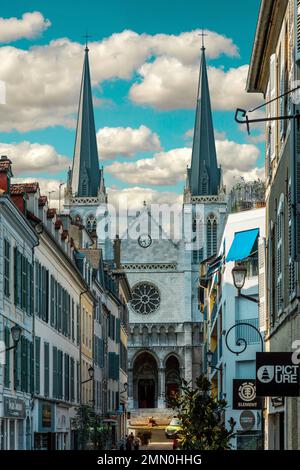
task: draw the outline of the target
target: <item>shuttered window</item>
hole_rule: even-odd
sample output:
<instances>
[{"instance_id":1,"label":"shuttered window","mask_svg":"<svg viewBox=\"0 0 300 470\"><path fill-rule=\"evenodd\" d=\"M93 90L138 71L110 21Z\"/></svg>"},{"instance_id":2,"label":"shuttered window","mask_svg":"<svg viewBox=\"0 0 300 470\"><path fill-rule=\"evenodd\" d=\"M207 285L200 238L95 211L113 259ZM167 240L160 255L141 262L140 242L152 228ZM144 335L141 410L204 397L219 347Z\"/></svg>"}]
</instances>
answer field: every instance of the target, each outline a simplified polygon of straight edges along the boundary
<instances>
[{"instance_id":1,"label":"shuttered window","mask_svg":"<svg viewBox=\"0 0 300 470\"><path fill-rule=\"evenodd\" d=\"M120 343L120 331L121 323L119 318L117 319L116 320L116 342L119 343Z\"/></svg>"},{"instance_id":2,"label":"shuttered window","mask_svg":"<svg viewBox=\"0 0 300 470\"><path fill-rule=\"evenodd\" d=\"M70 359L68 354L65 354L64 357L64 397L66 401L69 401L70 399L70 374L69 361Z\"/></svg>"},{"instance_id":3,"label":"shuttered window","mask_svg":"<svg viewBox=\"0 0 300 470\"><path fill-rule=\"evenodd\" d=\"M27 392L28 369L27 368L28 364L27 357L27 340L23 335L21 338L21 390L25 392Z\"/></svg>"},{"instance_id":4,"label":"shuttered window","mask_svg":"<svg viewBox=\"0 0 300 470\"><path fill-rule=\"evenodd\" d=\"M276 284L277 289L276 290L277 314L281 314L283 309L284 303L284 292L283 281L284 259L284 245L283 241L284 219L284 196L282 195L279 205L277 215L276 239L277 245L276 264L277 286Z\"/></svg>"},{"instance_id":5,"label":"shuttered window","mask_svg":"<svg viewBox=\"0 0 300 470\"><path fill-rule=\"evenodd\" d=\"M52 392L53 394L53 398L58 398L58 383L57 364L57 348L55 347L53 347L53 369L52 382L53 388Z\"/></svg>"},{"instance_id":6,"label":"shuttered window","mask_svg":"<svg viewBox=\"0 0 300 470\"><path fill-rule=\"evenodd\" d=\"M36 337L35 340L35 391L38 395L40 392L40 350L41 342L40 337Z\"/></svg>"},{"instance_id":7,"label":"shuttered window","mask_svg":"<svg viewBox=\"0 0 300 470\"><path fill-rule=\"evenodd\" d=\"M7 240L4 240L4 294L6 297L10 297L10 253L11 249L10 244Z\"/></svg>"},{"instance_id":8,"label":"shuttered window","mask_svg":"<svg viewBox=\"0 0 300 470\"><path fill-rule=\"evenodd\" d=\"M8 388L10 387L10 361L11 351L6 351L5 356L4 376L4 386ZM10 337L11 335L9 327L5 326L4 333L5 347L8 348L10 347Z\"/></svg>"},{"instance_id":9,"label":"shuttered window","mask_svg":"<svg viewBox=\"0 0 300 470\"><path fill-rule=\"evenodd\" d=\"M21 255L17 248L15 246L14 253L14 286L15 294L14 298L15 302L15 305L21 307L22 295L22 272L21 259Z\"/></svg>"},{"instance_id":10,"label":"shuttered window","mask_svg":"<svg viewBox=\"0 0 300 470\"><path fill-rule=\"evenodd\" d=\"M50 390L49 388L50 384L50 367L49 360L50 362L49 351L49 343L45 342L44 345L44 394L47 398L49 396Z\"/></svg>"},{"instance_id":11,"label":"shuttered window","mask_svg":"<svg viewBox=\"0 0 300 470\"><path fill-rule=\"evenodd\" d=\"M289 181L288 190L288 240L289 262L289 296L290 300L293 298L296 292L296 272L294 259L293 246L293 210L292 193L292 189L291 180Z\"/></svg>"},{"instance_id":12,"label":"shuttered window","mask_svg":"<svg viewBox=\"0 0 300 470\"><path fill-rule=\"evenodd\" d=\"M16 390L20 390L21 386L21 346L20 342L19 342L14 350L14 389Z\"/></svg>"},{"instance_id":13,"label":"shuttered window","mask_svg":"<svg viewBox=\"0 0 300 470\"><path fill-rule=\"evenodd\" d=\"M63 352L59 350L57 354L57 372L58 390L58 398L63 398Z\"/></svg>"},{"instance_id":14,"label":"shuttered window","mask_svg":"<svg viewBox=\"0 0 300 470\"><path fill-rule=\"evenodd\" d=\"M70 360L70 398L73 403L75 400L75 367L74 360L72 357Z\"/></svg>"}]
</instances>

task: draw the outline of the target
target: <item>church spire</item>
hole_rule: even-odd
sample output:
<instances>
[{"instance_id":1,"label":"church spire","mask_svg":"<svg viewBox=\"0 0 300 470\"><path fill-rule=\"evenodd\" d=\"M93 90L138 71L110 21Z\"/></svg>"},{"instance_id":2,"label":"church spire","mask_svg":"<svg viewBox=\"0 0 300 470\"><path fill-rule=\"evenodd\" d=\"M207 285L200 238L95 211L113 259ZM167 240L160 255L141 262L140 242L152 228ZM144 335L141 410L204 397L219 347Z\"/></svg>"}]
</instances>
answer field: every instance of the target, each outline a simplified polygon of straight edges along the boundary
<instances>
[{"instance_id":1,"label":"church spire","mask_svg":"<svg viewBox=\"0 0 300 470\"><path fill-rule=\"evenodd\" d=\"M94 117L91 84L88 54L89 50L86 43L81 86L79 104L76 135L71 182L72 192L74 196L81 197L89 196L90 197L97 197L100 183L100 174L97 145Z\"/></svg>"},{"instance_id":2,"label":"church spire","mask_svg":"<svg viewBox=\"0 0 300 470\"><path fill-rule=\"evenodd\" d=\"M209 86L208 81L204 42L203 43L204 32L202 38L201 58L198 91L196 113L194 132L191 169L189 171L189 188L192 196L217 195L219 191L221 175L218 167L213 126Z\"/></svg>"}]
</instances>

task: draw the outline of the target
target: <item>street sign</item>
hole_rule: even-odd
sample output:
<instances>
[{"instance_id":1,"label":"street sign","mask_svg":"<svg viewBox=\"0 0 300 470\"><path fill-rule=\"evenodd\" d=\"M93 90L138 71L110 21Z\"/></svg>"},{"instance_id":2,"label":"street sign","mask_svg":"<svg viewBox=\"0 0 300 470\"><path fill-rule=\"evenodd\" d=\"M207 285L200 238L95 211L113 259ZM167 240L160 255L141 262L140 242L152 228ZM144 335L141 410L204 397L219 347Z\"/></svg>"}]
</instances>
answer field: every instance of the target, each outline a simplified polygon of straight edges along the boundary
<instances>
[{"instance_id":1,"label":"street sign","mask_svg":"<svg viewBox=\"0 0 300 470\"><path fill-rule=\"evenodd\" d=\"M249 379L239 380L233 379L233 410L242 410L246 409L251 410L260 410L262 407L262 402L261 398L256 396L256 383L255 379Z\"/></svg>"},{"instance_id":2,"label":"street sign","mask_svg":"<svg viewBox=\"0 0 300 470\"><path fill-rule=\"evenodd\" d=\"M257 396L264 397L272 397L276 396L281 397L296 397L300 395L300 365L293 363L292 358L293 353L279 352L274 353L256 353L256 390Z\"/></svg>"}]
</instances>

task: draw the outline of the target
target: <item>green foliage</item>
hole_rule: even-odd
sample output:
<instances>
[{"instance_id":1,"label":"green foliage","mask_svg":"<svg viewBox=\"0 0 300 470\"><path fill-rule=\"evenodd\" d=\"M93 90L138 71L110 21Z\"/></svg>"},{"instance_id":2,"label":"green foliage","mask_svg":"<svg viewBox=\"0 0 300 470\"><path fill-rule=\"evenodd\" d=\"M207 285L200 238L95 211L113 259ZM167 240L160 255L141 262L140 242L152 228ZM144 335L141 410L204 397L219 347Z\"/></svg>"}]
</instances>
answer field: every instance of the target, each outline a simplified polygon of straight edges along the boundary
<instances>
[{"instance_id":1,"label":"green foliage","mask_svg":"<svg viewBox=\"0 0 300 470\"><path fill-rule=\"evenodd\" d=\"M182 450L231 450L230 441L234 435L235 421L231 418L229 421L229 429L227 430L225 426L224 417L227 404L226 400L219 400L211 395L212 385L205 375L201 375L196 381L194 388L190 384L183 380L178 394L170 399L170 405L175 411L178 418L182 423L182 429L179 435L179 448Z\"/></svg>"},{"instance_id":2,"label":"green foliage","mask_svg":"<svg viewBox=\"0 0 300 470\"><path fill-rule=\"evenodd\" d=\"M105 427L101 426L99 416L95 412L93 406L89 405L82 405L76 409L76 414L72 421L73 428L77 431L79 447L81 450L92 449L104 449L107 441L108 435L108 431Z\"/></svg>"}]
</instances>

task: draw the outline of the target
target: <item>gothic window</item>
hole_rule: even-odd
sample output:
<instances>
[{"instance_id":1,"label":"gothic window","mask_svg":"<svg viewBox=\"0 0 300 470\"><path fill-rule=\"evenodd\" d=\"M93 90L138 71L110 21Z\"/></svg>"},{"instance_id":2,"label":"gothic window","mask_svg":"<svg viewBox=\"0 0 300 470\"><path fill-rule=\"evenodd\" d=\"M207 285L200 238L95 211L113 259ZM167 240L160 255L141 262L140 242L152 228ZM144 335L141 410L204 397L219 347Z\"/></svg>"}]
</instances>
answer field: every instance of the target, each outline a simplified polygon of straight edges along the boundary
<instances>
[{"instance_id":1,"label":"gothic window","mask_svg":"<svg viewBox=\"0 0 300 470\"><path fill-rule=\"evenodd\" d=\"M202 193L203 195L207 195L208 193L208 180L207 176L204 176L202 179L201 186L202 184Z\"/></svg>"},{"instance_id":2,"label":"gothic window","mask_svg":"<svg viewBox=\"0 0 300 470\"><path fill-rule=\"evenodd\" d=\"M217 247L218 239L218 232L217 221L214 215L210 215L207 220L207 257L209 257L216 254L218 246Z\"/></svg>"},{"instance_id":3,"label":"gothic window","mask_svg":"<svg viewBox=\"0 0 300 470\"><path fill-rule=\"evenodd\" d=\"M87 180L85 179L83 179L82 184L82 194L83 196L87 196L88 192L88 187Z\"/></svg>"},{"instance_id":4,"label":"gothic window","mask_svg":"<svg viewBox=\"0 0 300 470\"><path fill-rule=\"evenodd\" d=\"M157 287L155 285L145 282L135 285L132 292L132 296L131 305L135 312L141 314L145 315L153 313L157 310L160 304L160 294Z\"/></svg>"},{"instance_id":5,"label":"gothic window","mask_svg":"<svg viewBox=\"0 0 300 470\"><path fill-rule=\"evenodd\" d=\"M96 231L96 229L97 223L95 218L94 215L87 216L86 227L89 232Z\"/></svg>"}]
</instances>

